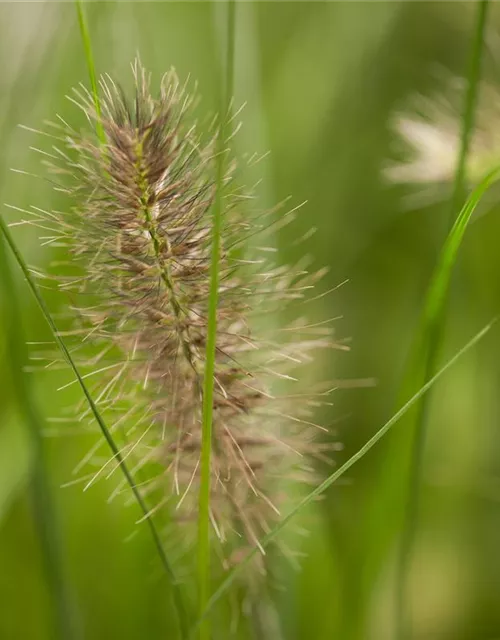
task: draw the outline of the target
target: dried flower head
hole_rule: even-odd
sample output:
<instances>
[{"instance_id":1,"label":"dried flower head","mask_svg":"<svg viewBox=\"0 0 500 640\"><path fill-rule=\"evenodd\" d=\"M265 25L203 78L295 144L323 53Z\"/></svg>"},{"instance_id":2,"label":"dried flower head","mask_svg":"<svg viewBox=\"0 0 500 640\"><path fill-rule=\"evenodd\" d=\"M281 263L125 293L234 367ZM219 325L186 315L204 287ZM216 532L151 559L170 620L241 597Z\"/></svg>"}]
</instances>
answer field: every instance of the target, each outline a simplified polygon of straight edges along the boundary
<instances>
[{"instance_id":1,"label":"dried flower head","mask_svg":"<svg viewBox=\"0 0 500 640\"><path fill-rule=\"evenodd\" d=\"M173 516L186 523L196 518L201 436L201 393L205 364L211 228L210 213L215 191L215 162L213 138L203 141L191 117L193 100L172 71L163 76L158 97L151 96L149 76L135 63L135 98L130 102L109 76L101 81L101 110L106 142L102 145L94 133L96 116L90 94L76 91L76 101L89 119L90 129L80 134L64 123L57 134L66 147L56 153L64 160L52 169L64 177L64 186L73 204L69 211L42 214L34 209L35 223L43 215L57 231L49 241L69 248L71 275L57 276L60 288L69 293L77 323L68 334L74 337L74 355L90 350L81 360L94 384L94 396L135 475L154 511L167 504ZM252 199L235 185L233 164L224 179L224 222L216 352L212 472L211 521L227 560L235 559L247 545L257 545L287 499L287 482L303 483L312 481L311 456L321 458L336 445L319 442L312 415L317 406L328 401L328 388L309 395L290 387L276 396L276 382L297 388L294 370L311 359L313 350L334 347L328 322L309 325L303 317L267 336L258 316L277 313L288 302L301 304L322 273L310 273L301 265L294 269L269 263L267 247L260 247L261 258L245 260L241 249L246 237L268 232L274 224L284 224L292 215L252 214L242 207ZM98 471L87 476L87 487L100 477L112 475L118 463L113 459L101 462ZM97 444L83 462L99 461ZM183 540L190 539L189 527L182 527ZM124 485L117 485L112 495L117 495Z\"/></svg>"},{"instance_id":2,"label":"dried flower head","mask_svg":"<svg viewBox=\"0 0 500 640\"><path fill-rule=\"evenodd\" d=\"M406 112L396 113L392 118L390 125L400 142L403 142L403 157L410 152L410 157L397 161L393 160L385 169L385 177L391 182L417 185L421 188L427 188L434 199L447 192L446 186L453 181L460 149L461 129L461 116L466 88L466 82L456 78L452 80L448 78L444 82L444 91L431 97L417 96L413 98L411 108ZM475 184L489 171L498 165L500 157L500 129L497 125L500 113L500 95L497 88L483 82L480 86L479 104L475 116L475 124L467 159L466 174L471 184Z\"/></svg>"}]
</instances>

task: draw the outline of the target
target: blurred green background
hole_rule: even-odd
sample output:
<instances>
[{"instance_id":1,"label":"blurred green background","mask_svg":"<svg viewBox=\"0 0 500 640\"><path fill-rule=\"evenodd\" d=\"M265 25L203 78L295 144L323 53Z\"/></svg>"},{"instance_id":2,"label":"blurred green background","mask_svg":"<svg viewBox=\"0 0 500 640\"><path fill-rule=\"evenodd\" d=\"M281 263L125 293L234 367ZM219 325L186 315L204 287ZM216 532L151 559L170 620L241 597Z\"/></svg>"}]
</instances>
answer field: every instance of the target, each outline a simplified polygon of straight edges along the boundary
<instances>
[{"instance_id":1,"label":"blurred green background","mask_svg":"<svg viewBox=\"0 0 500 640\"><path fill-rule=\"evenodd\" d=\"M415 190L385 184L380 172L393 153L394 136L387 124L393 111L406 106L416 92L427 94L440 90L438 68L464 75L476 2L345 2L245 2L237 5L235 105L245 104L242 129L235 141L238 152L272 153L255 167L241 169L250 185L262 178L257 190L265 207L292 195L294 204L308 200L296 223L277 235L281 261L295 261L299 256L294 240L314 226L318 230L307 245L316 266L329 265L328 286L350 281L317 304L318 317L343 316L336 326L338 337L349 339L350 352L328 353L316 362L312 377L348 380L374 378L377 386L345 388L336 393L330 415L321 415L324 424L333 424L344 449L336 458L341 463L360 447L395 410L407 355L450 214L446 200L418 209L405 206L405 196ZM493 640L500 637L500 402L499 333L498 327L441 380L433 393L422 495L422 510L411 582L414 640ZM282 567L282 586L273 595L281 622L281 636L288 639L390 640L393 636L393 572L401 521L401 489L406 481L406 423L400 425L341 480L300 524L310 531L300 542L301 570ZM137 510L105 502L110 490L103 482L84 494L79 485L61 489L93 439L78 437L78 426L67 424L67 437L50 437L53 424L46 421L48 469L61 531L61 545L81 637L94 640L175 637L165 586L147 530L135 525ZM57 197L45 180L12 173L11 168L40 172L39 161L29 145L50 150L50 142L16 127L19 122L37 129L58 113L71 121L76 111L64 95L88 77L72 2L4 2L0 4L0 170L1 202L27 207L57 208ZM13 301L0 276L0 639L37 640L52 638L48 597L27 486L33 459L9 361ZM129 64L137 53L156 79L171 66L199 82L202 114L215 110L223 11L221 3L174 2L86 3L97 70L129 82ZM500 212L491 207L468 230L453 279L443 360L500 311ZM68 372L30 376L43 417L59 417L79 398L77 390L55 391L69 376ZM16 267L12 264L25 337L30 341L50 340L48 329ZM55 257L52 249L41 246L34 231L22 226L13 230L28 263L44 268ZM484 75L493 83L500 79L494 35L500 23L500 7L493 2L488 23L492 39L485 56ZM61 298L46 291L52 312L60 313ZM217 638L247 637L246 632L218 631ZM22 215L3 209L11 222Z\"/></svg>"}]
</instances>

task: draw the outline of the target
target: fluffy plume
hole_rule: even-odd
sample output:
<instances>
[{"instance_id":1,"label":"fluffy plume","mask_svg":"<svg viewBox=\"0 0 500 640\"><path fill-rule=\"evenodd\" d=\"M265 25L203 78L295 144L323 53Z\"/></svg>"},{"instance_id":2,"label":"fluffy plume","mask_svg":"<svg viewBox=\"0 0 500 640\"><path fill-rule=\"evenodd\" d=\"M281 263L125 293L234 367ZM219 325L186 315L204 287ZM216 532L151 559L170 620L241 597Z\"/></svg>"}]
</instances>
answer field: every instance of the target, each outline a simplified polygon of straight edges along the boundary
<instances>
[{"instance_id":1,"label":"fluffy plume","mask_svg":"<svg viewBox=\"0 0 500 640\"><path fill-rule=\"evenodd\" d=\"M408 110L396 113L391 120L390 125L401 148L397 150L401 160L392 160L385 170L385 176L390 182L412 184L426 190L430 199L438 199L449 192L447 186L453 181L460 148L461 126L461 111L463 107L466 84L464 80L445 78L442 83L444 87L443 91L430 97L419 95L414 97ZM500 153L500 130L497 125L500 114L500 95L496 87L483 82L480 86L479 103L475 117L475 124L467 160L467 176L471 184L476 183L498 164Z\"/></svg>"},{"instance_id":2,"label":"fluffy plume","mask_svg":"<svg viewBox=\"0 0 500 640\"><path fill-rule=\"evenodd\" d=\"M50 241L70 248L69 268L79 272L58 279L60 288L69 293L78 325L68 333L73 336L75 356L89 347L93 351L86 361L90 381L97 380L93 393L140 485L154 512L165 504L184 523L196 517L201 435L201 393L205 364L211 226L210 211L214 197L215 161L213 139L202 141L192 120L192 98L171 71L163 77L158 98L151 95L148 75L135 64L135 98L130 102L109 76L101 81L101 104L106 143L102 145L93 133L96 117L91 96L83 90L76 93L76 101L87 116L90 126L81 135L64 123L57 137L66 144L55 167L73 204L68 212L34 213L37 223L43 215L57 231ZM225 177L223 205L224 221L216 351L211 511L213 530L226 549L223 556L231 562L249 545L257 545L285 503L288 483L312 482L311 456L321 458L336 445L317 441L320 428L311 420L314 409L328 400L328 388L307 394L301 393L295 371L312 357L313 350L334 347L328 322L309 325L303 318L266 336L257 316L276 314L289 302L302 305L322 273L309 273L301 264L296 268L272 265L267 259L244 260L242 242L292 218L288 213L248 214L249 194L235 187L233 165ZM87 479L87 485L114 472L116 460L109 460ZM98 452L97 444L83 462L91 461ZM279 397L275 395L275 386L286 387ZM272 255L264 246L260 252L264 256ZM189 538L186 526L182 538Z\"/></svg>"}]
</instances>

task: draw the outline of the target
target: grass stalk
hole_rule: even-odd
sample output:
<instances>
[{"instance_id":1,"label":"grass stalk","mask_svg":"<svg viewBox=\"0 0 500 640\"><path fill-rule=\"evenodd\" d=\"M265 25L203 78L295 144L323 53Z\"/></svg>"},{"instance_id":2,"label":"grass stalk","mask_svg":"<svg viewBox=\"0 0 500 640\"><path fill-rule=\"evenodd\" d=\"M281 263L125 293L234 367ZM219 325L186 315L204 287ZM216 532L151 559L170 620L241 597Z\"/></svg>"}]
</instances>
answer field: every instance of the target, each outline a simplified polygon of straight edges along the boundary
<instances>
[{"instance_id":1,"label":"grass stalk","mask_svg":"<svg viewBox=\"0 0 500 640\"><path fill-rule=\"evenodd\" d=\"M62 640L80 638L80 633L72 605L71 593L65 574L62 547L58 520L46 468L46 459L42 433L44 422L38 407L30 380L23 370L27 360L26 343L23 328L20 319L22 314L8 257L4 240L0 237L0 262L1 288L6 301L3 310L3 316L6 323L6 353L10 364L9 368L12 378L12 388L17 397L17 402L23 421L26 426L33 455L30 471L31 506L42 558L44 573L53 610L53 637ZM47 62L47 51L39 52L38 41L33 41L29 46L20 69L9 93L9 98L5 108L4 125L1 132L4 148L8 145L11 132L9 128L13 118L19 116L18 105L16 101L26 80L26 75L34 60L38 60L32 72L35 79L44 76L40 71ZM46 12L49 18L53 18L52 11Z\"/></svg>"},{"instance_id":2,"label":"grass stalk","mask_svg":"<svg viewBox=\"0 0 500 640\"><path fill-rule=\"evenodd\" d=\"M101 110L98 90L98 86L91 41L82 0L75 0L75 4L77 13L80 31L88 72L91 89L96 113L96 133L101 143L105 145L106 139L101 117Z\"/></svg>"},{"instance_id":3,"label":"grass stalk","mask_svg":"<svg viewBox=\"0 0 500 640\"><path fill-rule=\"evenodd\" d=\"M188 626L187 615L181 591L165 552L159 534L153 521L148 508L124 460L122 455L100 413L65 343L61 337L48 308L36 285L27 265L18 248L4 220L0 217L0 230L8 244L47 323L58 346L71 369L99 427L120 468L126 479L149 527L152 537L163 567L171 583L174 604L178 615L179 627L182 639L187 637Z\"/></svg>"},{"instance_id":4,"label":"grass stalk","mask_svg":"<svg viewBox=\"0 0 500 640\"><path fill-rule=\"evenodd\" d=\"M433 394L427 394L418 405L417 410L411 453L407 499L400 545L395 586L396 604L396 637L400 640L408 640L411 636L411 624L406 596L408 579L419 516L419 498L429 410ZM472 211L467 212L467 203L458 216L452 228L443 252L443 257L427 297L423 326L420 334L421 339L423 370L423 383L430 379L435 371L443 339L446 316L446 301L451 269ZM452 218L464 197L466 174L466 164L473 130L487 17L489 0L481 0L478 4L475 30L472 44L467 78L468 86L465 98L462 119L461 145L457 163L451 205ZM491 182L498 177L498 170L491 173ZM490 181L487 177L488 184L484 186L484 190L488 188Z\"/></svg>"},{"instance_id":5,"label":"grass stalk","mask_svg":"<svg viewBox=\"0 0 500 640\"><path fill-rule=\"evenodd\" d=\"M489 0L480 0L478 4L476 25L472 42L467 75L467 91L464 99L460 149L455 172L453 189L451 201L450 220L450 228L457 211L461 207L464 197L466 174L466 166L474 125L474 119L478 94L481 71L481 65L484 49L484 40L489 4Z\"/></svg>"},{"instance_id":6,"label":"grass stalk","mask_svg":"<svg viewBox=\"0 0 500 640\"><path fill-rule=\"evenodd\" d=\"M54 629L54 637L63 640L77 638L76 630L69 600L69 592L64 574L59 530L48 477L46 471L46 464L42 433L43 419L40 415L31 385L23 371L26 360L25 340L20 322L21 315L14 283L3 238L0 242L0 269L4 293L8 302L4 308L5 327L8 338L6 344L12 379L12 385L16 395L20 411L28 430L30 442L33 450L33 456L30 480L32 510L44 567L44 572L53 607Z\"/></svg>"},{"instance_id":7,"label":"grass stalk","mask_svg":"<svg viewBox=\"0 0 500 640\"><path fill-rule=\"evenodd\" d=\"M219 281L219 266L222 222L222 205L226 159L226 152L225 148L230 119L230 108L233 91L234 73L235 23L235 0L227 0L227 23L224 85L220 92L221 120L217 140L216 191L213 209L213 219L210 276L210 287L206 349L206 359L203 384L202 430L202 441L200 463L200 480L198 522L198 602L200 615L205 611L210 595L210 512L212 431L213 421L213 402ZM204 617L199 628L199 640L210 640L211 628L209 617Z\"/></svg>"},{"instance_id":8,"label":"grass stalk","mask_svg":"<svg viewBox=\"0 0 500 640\"><path fill-rule=\"evenodd\" d=\"M493 325L493 321L482 329L468 342L413 395L366 443L337 470L327 478L316 488L305 497L265 536L260 541L260 546L264 548L268 546L288 523L329 488L334 483L369 452L393 427L463 355L475 346L490 330ZM203 620L210 612L218 601L227 591L244 568L260 550L254 546L244 559L235 567L231 571L209 600L206 607L197 623L197 627L201 625Z\"/></svg>"}]
</instances>

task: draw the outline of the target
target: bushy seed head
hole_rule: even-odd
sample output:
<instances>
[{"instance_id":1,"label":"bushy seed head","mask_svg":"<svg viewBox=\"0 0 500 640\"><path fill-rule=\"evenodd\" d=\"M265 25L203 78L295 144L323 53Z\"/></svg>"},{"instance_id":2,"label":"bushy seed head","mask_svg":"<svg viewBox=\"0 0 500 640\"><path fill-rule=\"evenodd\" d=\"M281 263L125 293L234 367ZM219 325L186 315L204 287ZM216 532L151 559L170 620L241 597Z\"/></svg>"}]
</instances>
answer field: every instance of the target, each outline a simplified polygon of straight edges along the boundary
<instances>
[{"instance_id":1,"label":"bushy seed head","mask_svg":"<svg viewBox=\"0 0 500 640\"><path fill-rule=\"evenodd\" d=\"M66 147L55 171L62 175L73 204L69 211L47 214L58 229L57 242L69 246L71 267L79 266L79 274L59 278L60 288L70 293L78 321L73 332L76 353L90 345L92 353L86 364L101 375L93 393L100 409L112 418L111 428L154 511L166 504L182 524L196 518L201 438L201 395L207 333L211 231L210 213L215 193L214 138L200 136L192 119L192 98L171 71L163 77L157 98L151 95L149 78L139 64L135 64L135 98L129 101L109 77L101 81L102 123L107 141L102 145L92 128L79 134L64 124L59 134ZM286 219L286 214L250 214L241 207L249 195L235 185L233 164L224 176L222 245L216 347L211 498L210 516L215 534L226 545L225 558L231 563L247 545L257 545L287 501L287 483L312 482L311 457L322 458L334 445L318 442L318 426L312 420L314 409L328 399L328 388L305 394L296 380L296 372L315 350L334 346L328 322L309 325L304 317L267 335L259 325L258 316L278 313L288 302L301 304L322 274L272 264L266 259L243 260L242 247L246 237L265 232ZM92 126L96 118L90 94L77 92L78 101ZM88 482L113 473L118 461L110 460ZM277 397L276 381L288 387ZM184 525L183 538L190 538Z\"/></svg>"}]
</instances>

